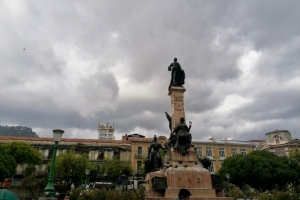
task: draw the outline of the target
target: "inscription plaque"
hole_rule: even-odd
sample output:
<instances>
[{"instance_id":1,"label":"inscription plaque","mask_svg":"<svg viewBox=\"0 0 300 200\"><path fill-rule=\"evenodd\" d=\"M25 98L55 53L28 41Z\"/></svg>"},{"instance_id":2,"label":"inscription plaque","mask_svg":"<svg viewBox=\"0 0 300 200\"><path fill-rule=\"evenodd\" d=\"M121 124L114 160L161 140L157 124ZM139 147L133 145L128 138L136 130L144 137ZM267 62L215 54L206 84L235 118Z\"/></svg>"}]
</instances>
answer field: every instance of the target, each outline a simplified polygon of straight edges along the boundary
<instances>
[{"instance_id":1,"label":"inscription plaque","mask_svg":"<svg viewBox=\"0 0 300 200\"><path fill-rule=\"evenodd\" d=\"M216 190L223 190L224 188L222 184L222 179L220 175L216 174L211 174L212 184L213 188Z\"/></svg>"},{"instance_id":2,"label":"inscription plaque","mask_svg":"<svg viewBox=\"0 0 300 200\"><path fill-rule=\"evenodd\" d=\"M158 177L156 176L152 178L152 189L155 190L165 190L167 187L167 177Z\"/></svg>"}]
</instances>

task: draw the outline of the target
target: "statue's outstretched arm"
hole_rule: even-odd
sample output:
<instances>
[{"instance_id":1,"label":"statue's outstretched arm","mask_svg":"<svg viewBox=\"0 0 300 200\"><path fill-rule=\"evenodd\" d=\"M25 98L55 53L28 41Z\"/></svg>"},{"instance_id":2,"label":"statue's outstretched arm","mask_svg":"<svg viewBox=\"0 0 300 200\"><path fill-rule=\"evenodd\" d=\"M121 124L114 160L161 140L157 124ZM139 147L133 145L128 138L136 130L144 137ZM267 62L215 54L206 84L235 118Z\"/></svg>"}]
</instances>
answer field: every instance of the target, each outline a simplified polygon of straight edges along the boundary
<instances>
[{"instance_id":1,"label":"statue's outstretched arm","mask_svg":"<svg viewBox=\"0 0 300 200\"><path fill-rule=\"evenodd\" d=\"M173 63L171 63L168 67L168 71L171 71L173 67Z\"/></svg>"},{"instance_id":2,"label":"statue's outstretched arm","mask_svg":"<svg viewBox=\"0 0 300 200\"><path fill-rule=\"evenodd\" d=\"M188 133L190 131L192 124L193 123L189 122Z\"/></svg>"}]
</instances>

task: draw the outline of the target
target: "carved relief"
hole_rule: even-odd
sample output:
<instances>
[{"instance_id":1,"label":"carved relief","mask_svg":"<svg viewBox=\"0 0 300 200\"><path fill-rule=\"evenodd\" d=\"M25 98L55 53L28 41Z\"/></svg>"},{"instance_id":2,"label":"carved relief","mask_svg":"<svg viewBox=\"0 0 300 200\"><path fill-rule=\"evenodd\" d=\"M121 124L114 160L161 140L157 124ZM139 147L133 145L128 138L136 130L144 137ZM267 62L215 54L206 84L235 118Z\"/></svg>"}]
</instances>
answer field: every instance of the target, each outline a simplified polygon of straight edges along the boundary
<instances>
[{"instance_id":1,"label":"carved relief","mask_svg":"<svg viewBox=\"0 0 300 200\"><path fill-rule=\"evenodd\" d=\"M201 184L199 183L201 183L201 179L200 178L190 179L191 178L186 179L178 178L178 183L182 183L181 182L185 183L189 183L189 184L193 183L193 182Z\"/></svg>"}]
</instances>

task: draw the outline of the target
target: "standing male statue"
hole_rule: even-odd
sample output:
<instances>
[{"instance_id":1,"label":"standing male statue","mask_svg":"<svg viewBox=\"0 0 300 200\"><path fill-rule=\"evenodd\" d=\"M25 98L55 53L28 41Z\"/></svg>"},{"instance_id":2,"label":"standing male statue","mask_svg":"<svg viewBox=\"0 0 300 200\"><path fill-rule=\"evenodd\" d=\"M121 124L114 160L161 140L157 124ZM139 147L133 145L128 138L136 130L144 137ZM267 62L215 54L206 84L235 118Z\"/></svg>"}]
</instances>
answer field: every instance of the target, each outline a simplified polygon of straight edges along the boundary
<instances>
[{"instance_id":1,"label":"standing male statue","mask_svg":"<svg viewBox=\"0 0 300 200\"><path fill-rule=\"evenodd\" d=\"M169 91L171 87L172 86L180 86L180 88L183 84L184 85L185 74L184 69L183 71L180 65L177 61L177 58L174 58L174 62L169 65L168 70L169 71L171 71L171 79L169 87Z\"/></svg>"},{"instance_id":2,"label":"standing male statue","mask_svg":"<svg viewBox=\"0 0 300 200\"><path fill-rule=\"evenodd\" d=\"M147 172L158 171L163 165L159 150L163 148L161 144L157 142L157 138L155 134L154 139L154 140L153 140L148 150L148 154L146 170Z\"/></svg>"}]
</instances>

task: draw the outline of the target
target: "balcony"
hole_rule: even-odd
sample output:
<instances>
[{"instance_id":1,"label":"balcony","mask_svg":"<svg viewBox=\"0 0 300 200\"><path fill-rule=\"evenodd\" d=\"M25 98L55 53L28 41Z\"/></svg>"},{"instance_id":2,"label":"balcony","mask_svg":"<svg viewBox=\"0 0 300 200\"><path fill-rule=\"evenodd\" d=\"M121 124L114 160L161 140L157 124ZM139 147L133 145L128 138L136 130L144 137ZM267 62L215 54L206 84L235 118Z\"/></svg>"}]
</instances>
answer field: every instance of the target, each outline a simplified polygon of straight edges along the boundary
<instances>
[{"instance_id":1,"label":"balcony","mask_svg":"<svg viewBox=\"0 0 300 200\"><path fill-rule=\"evenodd\" d=\"M140 158L140 159L144 156L140 153L135 153L135 158Z\"/></svg>"}]
</instances>

